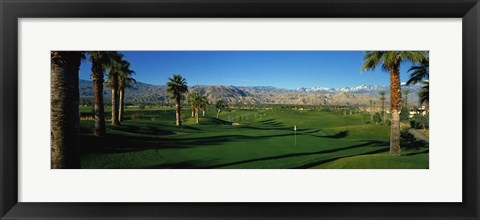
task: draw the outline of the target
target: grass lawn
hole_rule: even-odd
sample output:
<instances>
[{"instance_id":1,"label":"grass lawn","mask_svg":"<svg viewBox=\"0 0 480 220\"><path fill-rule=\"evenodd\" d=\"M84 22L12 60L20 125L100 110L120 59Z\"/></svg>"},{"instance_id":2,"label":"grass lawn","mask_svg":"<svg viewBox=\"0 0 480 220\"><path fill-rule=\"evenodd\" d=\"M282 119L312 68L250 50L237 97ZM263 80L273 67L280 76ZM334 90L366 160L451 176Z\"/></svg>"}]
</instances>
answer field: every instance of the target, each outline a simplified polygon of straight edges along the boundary
<instances>
[{"instance_id":1,"label":"grass lawn","mask_svg":"<svg viewBox=\"0 0 480 220\"><path fill-rule=\"evenodd\" d=\"M200 116L200 124L196 124L194 119L190 118L190 109L184 109L182 114L187 117L182 127L175 126L175 114L173 109L156 109L152 108L142 109L127 107L125 121L118 127L108 126L106 137L97 137L93 135L94 120L81 120L81 130L82 168L186 168L190 169L203 168L245 168L249 169L266 168L270 169L287 168L346 168L350 169L361 168L428 168L429 160L428 147L404 148L400 157L392 157L388 154L389 144L389 127L385 125L376 125L364 122L370 117L362 114L345 115L341 112L327 112L308 110L304 111L294 110L226 110L220 114L220 119L216 119L216 109L209 109L204 117ZM142 113L144 118L135 120L131 119L133 113ZM91 112L91 108L81 108L81 112ZM293 128L297 125L296 142Z\"/></svg>"}]
</instances>

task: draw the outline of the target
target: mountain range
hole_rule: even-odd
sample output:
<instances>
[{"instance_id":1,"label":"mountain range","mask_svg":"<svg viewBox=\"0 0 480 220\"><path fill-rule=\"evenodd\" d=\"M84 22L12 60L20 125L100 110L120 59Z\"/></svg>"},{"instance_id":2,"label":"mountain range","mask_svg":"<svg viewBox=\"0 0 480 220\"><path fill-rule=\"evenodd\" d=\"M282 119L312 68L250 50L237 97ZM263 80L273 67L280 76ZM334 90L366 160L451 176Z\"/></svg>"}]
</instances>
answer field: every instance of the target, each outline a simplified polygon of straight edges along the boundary
<instances>
[{"instance_id":1,"label":"mountain range","mask_svg":"<svg viewBox=\"0 0 480 220\"><path fill-rule=\"evenodd\" d=\"M303 105L369 105L371 99L379 104L379 92L384 90L388 101L389 97L389 86L367 85L362 85L354 87L335 88L323 87L317 87L290 89L281 88L270 86L236 86L214 85L196 85L189 88L189 92L198 92L203 95L206 95L212 104L219 100L223 100L229 103L262 104L280 104ZM135 104L142 103L172 103L166 91L166 85L155 85L138 82L125 91L125 95L126 103L131 103ZM85 80L79 80L80 96L84 98L93 96L93 86L91 81ZM407 89L411 92L408 98L409 103L414 103L418 101L416 93L420 90L420 86L415 85L413 86L402 86L404 90ZM111 90L105 86L104 91L104 99L111 99Z\"/></svg>"}]
</instances>

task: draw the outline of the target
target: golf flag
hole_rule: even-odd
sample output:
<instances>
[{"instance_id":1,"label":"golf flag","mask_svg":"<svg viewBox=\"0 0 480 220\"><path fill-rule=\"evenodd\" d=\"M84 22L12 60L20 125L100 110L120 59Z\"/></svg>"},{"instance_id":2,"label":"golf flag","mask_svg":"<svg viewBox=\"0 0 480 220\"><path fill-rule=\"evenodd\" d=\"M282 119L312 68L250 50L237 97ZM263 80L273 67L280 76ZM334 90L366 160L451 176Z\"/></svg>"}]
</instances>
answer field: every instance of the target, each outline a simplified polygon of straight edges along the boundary
<instances>
[{"instance_id":1,"label":"golf flag","mask_svg":"<svg viewBox=\"0 0 480 220\"><path fill-rule=\"evenodd\" d=\"M297 131L296 125L294 125L294 129L295 139L295 147L296 145L296 129Z\"/></svg>"}]
</instances>

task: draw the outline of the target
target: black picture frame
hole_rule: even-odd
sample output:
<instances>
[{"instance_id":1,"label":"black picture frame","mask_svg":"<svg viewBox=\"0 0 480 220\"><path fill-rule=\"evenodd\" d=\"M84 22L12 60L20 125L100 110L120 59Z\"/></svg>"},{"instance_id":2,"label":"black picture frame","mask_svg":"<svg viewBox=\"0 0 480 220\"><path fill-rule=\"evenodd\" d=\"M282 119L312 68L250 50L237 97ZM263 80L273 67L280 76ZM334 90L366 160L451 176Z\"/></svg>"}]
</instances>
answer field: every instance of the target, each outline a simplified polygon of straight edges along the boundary
<instances>
[{"instance_id":1,"label":"black picture frame","mask_svg":"<svg viewBox=\"0 0 480 220\"><path fill-rule=\"evenodd\" d=\"M129 0L110 1L106 0L0 0L1 35L0 40L1 66L0 81L0 175L1 180L0 197L0 219L120 219L244 219L433 219L479 219L479 157L478 143L479 107L478 96L480 92L479 74L480 32L480 5L477 0L277 0L145 0L141 1ZM309 17L353 18L357 17L384 18L462 18L463 82L463 154L463 202L459 203L26 203L18 202L18 155L17 151L18 137L18 19L23 18L84 18L178 17L209 17L213 18L242 17L278 18Z\"/></svg>"}]
</instances>

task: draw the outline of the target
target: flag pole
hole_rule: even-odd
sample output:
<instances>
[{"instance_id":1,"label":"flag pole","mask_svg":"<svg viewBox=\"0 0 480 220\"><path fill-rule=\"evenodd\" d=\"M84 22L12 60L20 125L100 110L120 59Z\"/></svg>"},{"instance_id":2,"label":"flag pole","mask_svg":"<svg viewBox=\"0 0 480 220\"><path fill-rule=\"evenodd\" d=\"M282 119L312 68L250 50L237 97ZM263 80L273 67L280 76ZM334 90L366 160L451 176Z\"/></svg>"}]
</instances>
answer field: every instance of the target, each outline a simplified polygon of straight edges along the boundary
<instances>
[{"instance_id":1,"label":"flag pole","mask_svg":"<svg viewBox=\"0 0 480 220\"><path fill-rule=\"evenodd\" d=\"M297 128L296 130L296 125L294 125L294 132L295 136L294 134L295 138L295 147L296 145L296 132Z\"/></svg>"}]
</instances>

